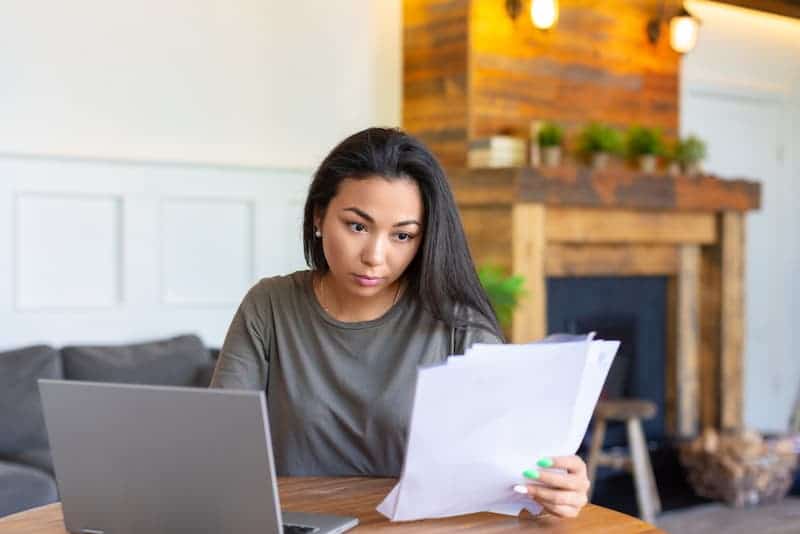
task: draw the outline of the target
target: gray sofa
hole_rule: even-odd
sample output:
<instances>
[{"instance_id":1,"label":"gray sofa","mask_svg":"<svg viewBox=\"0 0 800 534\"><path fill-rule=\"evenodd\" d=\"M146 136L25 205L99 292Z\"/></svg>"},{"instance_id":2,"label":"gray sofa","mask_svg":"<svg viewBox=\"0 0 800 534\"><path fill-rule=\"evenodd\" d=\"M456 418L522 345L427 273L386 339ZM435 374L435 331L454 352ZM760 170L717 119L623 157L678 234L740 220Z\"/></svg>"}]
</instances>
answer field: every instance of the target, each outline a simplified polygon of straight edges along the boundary
<instances>
[{"instance_id":1,"label":"gray sofa","mask_svg":"<svg viewBox=\"0 0 800 534\"><path fill-rule=\"evenodd\" d=\"M57 501L58 497L37 382L41 378L49 378L108 382L207 387L210 382L216 351L207 349L199 338L193 335L184 335L173 338L145 343L111 346L68 346L58 350L44 345L32 346L0 353L0 517L23 510Z\"/></svg>"}]
</instances>

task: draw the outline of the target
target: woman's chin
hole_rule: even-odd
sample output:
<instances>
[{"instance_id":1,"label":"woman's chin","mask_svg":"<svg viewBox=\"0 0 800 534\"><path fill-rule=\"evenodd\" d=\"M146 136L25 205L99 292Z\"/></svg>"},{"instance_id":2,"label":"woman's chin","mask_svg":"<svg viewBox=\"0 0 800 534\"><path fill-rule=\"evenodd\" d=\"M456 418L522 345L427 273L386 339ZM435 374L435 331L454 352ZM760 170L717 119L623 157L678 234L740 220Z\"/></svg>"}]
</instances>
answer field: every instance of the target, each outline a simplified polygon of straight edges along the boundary
<instances>
[{"instance_id":1,"label":"woman's chin","mask_svg":"<svg viewBox=\"0 0 800 534\"><path fill-rule=\"evenodd\" d=\"M362 298L366 298L373 297L377 295L382 292L385 288L382 284L377 286L365 286L355 283L350 285L351 290L354 295Z\"/></svg>"},{"instance_id":2,"label":"woman's chin","mask_svg":"<svg viewBox=\"0 0 800 534\"><path fill-rule=\"evenodd\" d=\"M353 277L347 287L348 287L353 294L361 298L367 298L376 296L387 290L388 284L386 280L382 279L377 283L363 283L354 277Z\"/></svg>"}]
</instances>

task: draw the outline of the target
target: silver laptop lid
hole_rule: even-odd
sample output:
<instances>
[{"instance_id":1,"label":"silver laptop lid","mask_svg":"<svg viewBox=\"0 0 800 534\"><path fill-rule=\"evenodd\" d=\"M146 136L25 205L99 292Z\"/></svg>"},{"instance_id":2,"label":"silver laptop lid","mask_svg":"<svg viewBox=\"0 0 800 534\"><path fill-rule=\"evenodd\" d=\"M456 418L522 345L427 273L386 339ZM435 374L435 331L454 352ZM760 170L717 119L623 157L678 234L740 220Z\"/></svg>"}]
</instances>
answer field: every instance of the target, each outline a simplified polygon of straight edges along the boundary
<instances>
[{"instance_id":1,"label":"silver laptop lid","mask_svg":"<svg viewBox=\"0 0 800 534\"><path fill-rule=\"evenodd\" d=\"M281 518L264 392L113 384L51 380L41 379L39 385L66 527L71 532L102 532L118 534L184 532L225 532L272 534L281 532Z\"/></svg>"}]
</instances>

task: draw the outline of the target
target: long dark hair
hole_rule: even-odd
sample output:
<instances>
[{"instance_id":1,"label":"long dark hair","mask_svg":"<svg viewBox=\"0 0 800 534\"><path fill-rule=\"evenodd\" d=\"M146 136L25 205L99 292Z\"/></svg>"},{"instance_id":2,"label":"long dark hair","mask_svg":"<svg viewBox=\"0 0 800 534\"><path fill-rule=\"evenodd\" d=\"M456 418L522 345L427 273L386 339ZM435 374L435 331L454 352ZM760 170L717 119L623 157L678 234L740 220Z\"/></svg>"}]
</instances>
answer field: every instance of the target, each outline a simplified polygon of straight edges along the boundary
<instances>
[{"instance_id":1,"label":"long dark hair","mask_svg":"<svg viewBox=\"0 0 800 534\"><path fill-rule=\"evenodd\" d=\"M416 255L404 273L408 290L419 299L432 315L452 328L475 326L486 329L502 338L502 334L486 293L479 281L452 193L443 169L434 156L419 140L397 129L369 128L347 138L332 150L319 166L311 183L304 211L303 235L305 259L310 268L324 272L329 269L320 240L315 238L314 213L323 215L343 179L363 179L378 176L388 179L412 179L418 184L424 205L424 222L423 241ZM479 317L470 317L478 312Z\"/></svg>"}]
</instances>

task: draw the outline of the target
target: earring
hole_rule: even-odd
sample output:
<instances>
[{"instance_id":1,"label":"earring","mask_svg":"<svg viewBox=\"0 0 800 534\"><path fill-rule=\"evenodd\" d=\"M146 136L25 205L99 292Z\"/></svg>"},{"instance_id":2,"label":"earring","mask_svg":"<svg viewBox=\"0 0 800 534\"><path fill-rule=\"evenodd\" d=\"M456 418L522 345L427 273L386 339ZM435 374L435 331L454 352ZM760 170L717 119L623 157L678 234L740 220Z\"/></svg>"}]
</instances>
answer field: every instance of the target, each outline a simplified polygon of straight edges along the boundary
<instances>
[{"instance_id":1,"label":"earring","mask_svg":"<svg viewBox=\"0 0 800 534\"><path fill-rule=\"evenodd\" d=\"M315 237L320 238L321 236L322 235L320 230L319 229L315 229Z\"/></svg>"}]
</instances>

